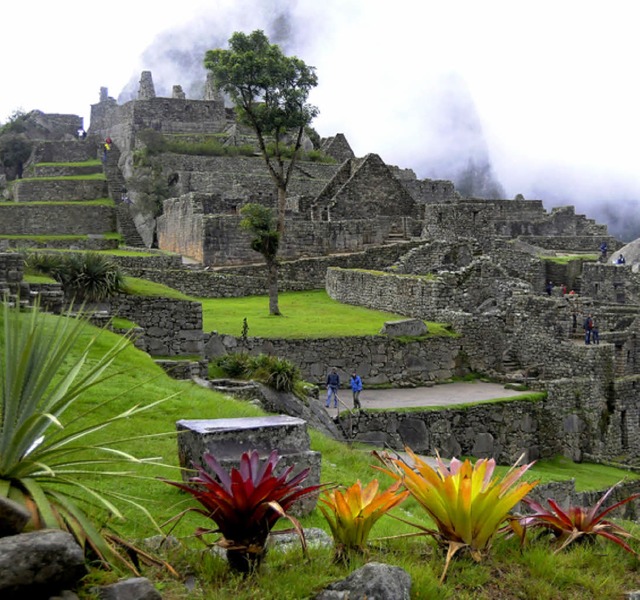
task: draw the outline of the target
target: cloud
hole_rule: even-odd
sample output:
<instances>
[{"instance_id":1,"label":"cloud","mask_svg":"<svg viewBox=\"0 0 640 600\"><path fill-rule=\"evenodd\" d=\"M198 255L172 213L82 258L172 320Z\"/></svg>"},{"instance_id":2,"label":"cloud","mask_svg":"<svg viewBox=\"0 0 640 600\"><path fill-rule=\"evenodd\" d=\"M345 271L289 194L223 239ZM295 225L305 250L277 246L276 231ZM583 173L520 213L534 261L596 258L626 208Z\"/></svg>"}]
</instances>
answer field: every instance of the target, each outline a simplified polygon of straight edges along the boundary
<instances>
[{"instance_id":1,"label":"cloud","mask_svg":"<svg viewBox=\"0 0 640 600\"><path fill-rule=\"evenodd\" d=\"M23 43L19 70L8 60L6 80L20 86L26 98L40 98L41 106L22 106L53 112L87 113L89 104L97 101L100 86L109 86L111 95L124 100L135 95L141 70L152 70L158 95L169 95L172 85L179 84L193 98L204 84L203 54L208 49L224 45L233 31L262 29L289 54L295 54L317 69L319 84L310 99L321 111L313 125L323 137L343 132L358 156L375 151L388 163L413 169L420 178L451 178L470 161L487 160L506 195L542 199L546 205L575 204L577 211L605 221L616 235L632 220L640 193L638 162L640 84L634 74L640 47L634 3L616 0L604 4L590 0L536 1L478 0L399 0L394 3L372 0L181 0L180 8L112 0L101 16L100 28L88 27L68 15L81 15L85 5L76 0L60 0L54 8L26 1L41 19L30 24L30 43ZM9 3L7 22L21 18ZM4 56L12 56L5 37L0 47ZM39 57L29 58L28 51L38 47Z\"/></svg>"}]
</instances>

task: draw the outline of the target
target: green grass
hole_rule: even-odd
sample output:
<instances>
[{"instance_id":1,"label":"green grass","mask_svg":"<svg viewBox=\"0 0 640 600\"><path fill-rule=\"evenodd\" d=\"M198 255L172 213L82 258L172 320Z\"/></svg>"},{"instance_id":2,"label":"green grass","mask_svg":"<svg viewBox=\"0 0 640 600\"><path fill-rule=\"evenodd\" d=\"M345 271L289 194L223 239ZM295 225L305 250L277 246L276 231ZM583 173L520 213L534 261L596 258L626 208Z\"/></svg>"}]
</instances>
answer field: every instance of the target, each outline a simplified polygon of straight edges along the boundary
<instances>
[{"instance_id":1,"label":"green grass","mask_svg":"<svg viewBox=\"0 0 640 600\"><path fill-rule=\"evenodd\" d=\"M102 164L99 159L90 160L79 162L46 162L38 163L34 166L39 167L72 167L95 166L101 166Z\"/></svg>"},{"instance_id":2,"label":"green grass","mask_svg":"<svg viewBox=\"0 0 640 600\"><path fill-rule=\"evenodd\" d=\"M171 253L137 251L135 250L113 249L105 249L101 250L89 250L89 252L106 256L141 257L155 257L163 255L170 255ZM47 252L70 253L83 253L88 250L83 250L64 248L52 248L50 249L46 249Z\"/></svg>"},{"instance_id":3,"label":"green grass","mask_svg":"<svg viewBox=\"0 0 640 600\"><path fill-rule=\"evenodd\" d=\"M46 284L59 283L52 277L35 273L26 273L25 271L23 278L24 283L37 284Z\"/></svg>"},{"instance_id":4,"label":"green grass","mask_svg":"<svg viewBox=\"0 0 640 600\"><path fill-rule=\"evenodd\" d=\"M55 181L70 180L75 181L98 180L104 181L107 178L103 172L90 174L80 175L52 176L40 177L31 177L23 178L22 181ZM69 166L69 163L65 163L66 166Z\"/></svg>"},{"instance_id":5,"label":"green grass","mask_svg":"<svg viewBox=\"0 0 640 600\"><path fill-rule=\"evenodd\" d=\"M164 297L183 300L195 301L195 299L174 289L167 286L144 279L131 277L125 277L124 280L126 293L133 295L142 296Z\"/></svg>"},{"instance_id":6,"label":"green grass","mask_svg":"<svg viewBox=\"0 0 640 600\"><path fill-rule=\"evenodd\" d=\"M640 588L639 562L612 544L582 545L555 556L547 540L531 538L522 552L516 540L497 540L491 554L479 565L462 555L453 561L443 586L437 583L444 566L444 554L430 541L423 538L380 539L415 530L387 516L380 520L372 531L369 555L355 559L350 566L331 564L331 548L312 549L309 561L303 560L299 549L284 553L271 549L259 575L244 581L229 574L223 560L212 555L192 536L196 527L210 525L204 518L189 513L172 531L185 545L168 556L182 575L195 572L200 584L190 592L181 581L144 567L142 574L153 581L165 600L232 598L240 600L310 599L326 584L342 578L371 559L403 567L413 577L411 599L495 600L517 598L560 600L593 598L608 599L621 598L623 592ZM178 419L212 419L263 415L252 403L238 401L184 381L171 380L149 356L130 345L110 369L113 377L103 385L89 391L65 418L67 422L80 412L91 411L96 420L103 421L111 414L137 404L167 398L160 406L94 434L101 440L124 440L116 446L141 457L157 456L169 466L162 468L141 464L138 474L145 479L129 478L117 480L120 493L140 499L160 524L191 505L188 496L156 478L179 479L175 424ZM346 446L311 429L311 448L322 453L322 481L349 485L358 479L366 483L376 476L386 488L390 480L371 467L376 464L367 446ZM629 474L609 467L573 463L564 459L540 461L528 476L551 480L575 478L578 489L607 487ZM109 523L125 538L134 540L152 535L154 531L138 511L122 506L126 521ZM429 521L415 501L410 500L394 510L393 514L428 525ZM104 330L88 358L93 361L113 344L116 335ZM328 527L318 509L301 519L304 528L319 527L328 532ZM111 478L100 472L85 481L95 488L116 485ZM86 584L117 580L117 574L92 571ZM79 349L98 330L88 326L79 344ZM112 408L100 406L104 398L115 398ZM48 316L48 323L60 317Z\"/></svg>"},{"instance_id":7,"label":"green grass","mask_svg":"<svg viewBox=\"0 0 640 600\"><path fill-rule=\"evenodd\" d=\"M284 316L273 316L268 314L268 296L255 296L240 298L198 299L203 305L203 327L205 331L211 331L238 336L242 333L243 319L246 318L249 328L248 335L252 337L285 338L317 338L377 335L386 321L405 319L405 316L343 304L330 298L324 289L316 291L280 293L279 298L279 307ZM428 322L429 336L451 336L455 335L446 324L441 324Z\"/></svg>"}]
</instances>

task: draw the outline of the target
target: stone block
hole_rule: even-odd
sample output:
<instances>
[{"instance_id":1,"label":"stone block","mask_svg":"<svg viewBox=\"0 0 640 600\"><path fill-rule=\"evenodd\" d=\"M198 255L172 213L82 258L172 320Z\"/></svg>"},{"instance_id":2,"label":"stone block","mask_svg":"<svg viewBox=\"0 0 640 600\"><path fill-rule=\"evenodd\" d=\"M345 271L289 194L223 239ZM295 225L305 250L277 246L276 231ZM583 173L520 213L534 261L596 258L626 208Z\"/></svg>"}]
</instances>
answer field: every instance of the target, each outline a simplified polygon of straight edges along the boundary
<instances>
[{"instance_id":1,"label":"stone block","mask_svg":"<svg viewBox=\"0 0 640 600\"><path fill-rule=\"evenodd\" d=\"M380 332L382 334L392 337L407 336L416 337L424 335L429 332L426 325L421 319L403 319L405 320L392 321L386 322Z\"/></svg>"},{"instance_id":2,"label":"stone block","mask_svg":"<svg viewBox=\"0 0 640 600\"><path fill-rule=\"evenodd\" d=\"M257 450L261 459L265 459L273 449L277 449L279 457L278 470L293 466L292 475L306 468L311 469L302 486L314 485L320 483L321 454L310 450L310 440L304 420L284 415L273 416L223 419L183 420L177 421L179 462L182 467L192 470L194 463L207 468L202 458L206 452L213 454L222 467L228 470L239 467L241 455L245 452ZM312 511L317 502L317 494L303 499L292 510L295 514L306 514ZM183 472L183 480L188 481L189 472Z\"/></svg>"}]
</instances>

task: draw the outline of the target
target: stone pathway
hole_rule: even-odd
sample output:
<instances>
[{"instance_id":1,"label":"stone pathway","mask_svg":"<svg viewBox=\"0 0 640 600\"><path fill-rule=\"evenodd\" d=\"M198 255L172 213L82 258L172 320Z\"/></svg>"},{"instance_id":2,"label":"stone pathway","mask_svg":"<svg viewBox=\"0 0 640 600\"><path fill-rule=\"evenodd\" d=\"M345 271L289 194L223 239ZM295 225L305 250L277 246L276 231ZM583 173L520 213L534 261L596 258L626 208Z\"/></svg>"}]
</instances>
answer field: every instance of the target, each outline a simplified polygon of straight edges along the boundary
<instances>
[{"instance_id":1,"label":"stone pathway","mask_svg":"<svg viewBox=\"0 0 640 600\"><path fill-rule=\"evenodd\" d=\"M436 385L429 387L386 389L364 389L360 396L361 404L363 409L387 409L413 407L438 407L465 403L480 402L499 398L514 397L528 393L504 388L504 384L489 383L478 381L472 382L460 382ZM351 409L353 406L351 389L341 389L338 396L340 401L339 410ZM324 403L326 399L325 392L321 390L320 400ZM336 409L329 407L328 411L333 414Z\"/></svg>"}]
</instances>

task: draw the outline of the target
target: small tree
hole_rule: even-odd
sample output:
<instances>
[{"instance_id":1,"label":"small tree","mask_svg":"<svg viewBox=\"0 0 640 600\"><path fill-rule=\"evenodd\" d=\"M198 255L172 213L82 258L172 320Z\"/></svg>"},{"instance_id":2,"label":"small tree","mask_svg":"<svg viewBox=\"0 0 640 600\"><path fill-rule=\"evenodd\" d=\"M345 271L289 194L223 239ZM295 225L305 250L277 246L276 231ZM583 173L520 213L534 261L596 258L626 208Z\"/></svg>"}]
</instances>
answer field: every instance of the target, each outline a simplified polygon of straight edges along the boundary
<instances>
[{"instance_id":1,"label":"small tree","mask_svg":"<svg viewBox=\"0 0 640 600\"><path fill-rule=\"evenodd\" d=\"M277 257L280 235L274 226L274 218L273 211L269 208L256 203L249 203L242 207L240 212L243 217L239 226L252 234L251 248L263 255L267 269L267 284L269 295L269 310L271 315L281 315L278 304L278 296Z\"/></svg>"},{"instance_id":2,"label":"small tree","mask_svg":"<svg viewBox=\"0 0 640 600\"><path fill-rule=\"evenodd\" d=\"M257 30L248 35L240 32L234 33L229 40L229 49L216 49L205 52L204 66L213 72L215 85L229 95L234 104L240 122L251 127L256 134L260 151L269 172L277 188L277 231L280 237L284 236L287 189L301 147L304 130L318 113L318 108L307 103L309 92L318 84L314 67L307 66L300 58L284 56L278 45L271 44L263 31ZM277 295L277 262L271 263L274 271L269 277L275 277ZM280 314L273 310L274 306L270 288L270 314ZM287 145L291 135L293 134L292 155ZM289 160L285 166L285 152Z\"/></svg>"}]
</instances>

